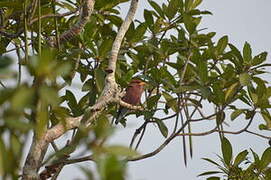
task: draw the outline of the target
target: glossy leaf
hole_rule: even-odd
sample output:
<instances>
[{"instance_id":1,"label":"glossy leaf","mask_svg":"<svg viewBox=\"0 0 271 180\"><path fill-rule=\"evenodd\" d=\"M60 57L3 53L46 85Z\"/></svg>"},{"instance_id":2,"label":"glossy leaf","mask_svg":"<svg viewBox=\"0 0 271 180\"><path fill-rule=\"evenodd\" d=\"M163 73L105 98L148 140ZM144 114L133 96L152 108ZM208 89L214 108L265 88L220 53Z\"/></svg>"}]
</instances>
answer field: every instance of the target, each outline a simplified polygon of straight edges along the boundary
<instances>
[{"instance_id":1,"label":"glossy leaf","mask_svg":"<svg viewBox=\"0 0 271 180\"><path fill-rule=\"evenodd\" d=\"M160 131L162 135L166 138L168 135L168 129L164 123L164 122L158 119L156 119L156 124L157 122Z\"/></svg>"},{"instance_id":2,"label":"glossy leaf","mask_svg":"<svg viewBox=\"0 0 271 180\"><path fill-rule=\"evenodd\" d=\"M232 158L232 147L230 141L224 137L222 140L221 145L222 152L224 161L225 161L226 165L228 165L229 166L231 162Z\"/></svg>"}]
</instances>

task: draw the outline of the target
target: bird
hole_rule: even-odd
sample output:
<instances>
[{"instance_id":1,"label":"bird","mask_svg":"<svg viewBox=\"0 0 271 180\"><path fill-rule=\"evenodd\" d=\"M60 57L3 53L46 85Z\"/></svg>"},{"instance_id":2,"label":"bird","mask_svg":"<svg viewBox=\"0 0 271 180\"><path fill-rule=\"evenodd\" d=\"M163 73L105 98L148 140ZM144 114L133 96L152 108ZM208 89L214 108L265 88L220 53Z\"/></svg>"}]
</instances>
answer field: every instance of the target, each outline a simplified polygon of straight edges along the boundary
<instances>
[{"instance_id":1,"label":"bird","mask_svg":"<svg viewBox=\"0 0 271 180\"><path fill-rule=\"evenodd\" d=\"M125 102L132 105L136 105L140 104L141 100L142 93L144 92L144 87L146 83L138 79L134 79L133 78L126 89L126 92L122 99ZM121 106L118 111L116 118L115 124L118 124L123 117L129 112L129 109Z\"/></svg>"}]
</instances>

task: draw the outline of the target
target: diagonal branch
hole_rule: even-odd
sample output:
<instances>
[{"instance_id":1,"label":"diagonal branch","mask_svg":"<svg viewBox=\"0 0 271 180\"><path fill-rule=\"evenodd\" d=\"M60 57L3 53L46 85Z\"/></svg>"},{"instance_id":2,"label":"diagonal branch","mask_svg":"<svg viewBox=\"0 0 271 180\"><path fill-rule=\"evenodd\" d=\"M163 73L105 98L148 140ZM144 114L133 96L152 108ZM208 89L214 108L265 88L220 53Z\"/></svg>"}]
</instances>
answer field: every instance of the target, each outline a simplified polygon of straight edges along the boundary
<instances>
[{"instance_id":1,"label":"diagonal branch","mask_svg":"<svg viewBox=\"0 0 271 180\"><path fill-rule=\"evenodd\" d=\"M64 33L60 35L59 40L62 43L70 40L80 33L83 29L87 23L94 9L95 0L83 0L83 4L82 9L80 13L80 17L77 23L73 25L70 29L64 32ZM57 43L55 39L54 41L49 41L49 43L52 47L56 47L56 45Z\"/></svg>"}]
</instances>

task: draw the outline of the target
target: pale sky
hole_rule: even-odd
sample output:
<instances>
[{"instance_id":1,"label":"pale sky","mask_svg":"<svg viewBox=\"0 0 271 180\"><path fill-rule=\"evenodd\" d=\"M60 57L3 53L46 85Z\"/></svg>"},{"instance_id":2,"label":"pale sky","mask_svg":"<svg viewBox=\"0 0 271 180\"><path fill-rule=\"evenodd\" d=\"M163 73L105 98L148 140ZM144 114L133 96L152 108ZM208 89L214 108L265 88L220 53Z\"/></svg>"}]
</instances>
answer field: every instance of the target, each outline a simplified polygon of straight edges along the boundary
<instances>
[{"instance_id":1,"label":"pale sky","mask_svg":"<svg viewBox=\"0 0 271 180\"><path fill-rule=\"evenodd\" d=\"M271 53L271 20L270 22L271 14L270 8L271 6L271 0L203 0L203 3L200 7L201 10L208 10L212 12L214 16L204 16L201 27L209 29L205 32L217 32L215 40L225 35L229 35L229 40L240 49L246 40L251 44L254 55L265 50ZM214 158L216 153L220 154L220 142L217 134L207 136L194 138L194 156L192 160L188 159L188 165L186 168L183 162L182 143L181 138L177 138L162 151L157 155L151 158L135 162L129 163L127 180L186 180L202 180L205 178L198 178L197 175L207 170L218 170L200 158ZM252 148L256 152L261 154L268 145L266 141L248 134L243 134L236 136L227 136L231 141L234 147L234 154L245 149ZM157 128L149 126L148 132L140 149L140 153L147 153L155 149L164 140ZM129 119L129 125L127 129L119 128L115 136L111 141L112 143L123 144L129 143L137 123L135 117ZM75 179L75 177L82 177L76 167L72 165L65 167L59 178L60 179ZM149 8L146 0L140 0L139 8L137 14L137 18L141 18L144 8ZM208 128L203 124L193 127L198 130L207 130ZM242 127L244 121L241 119L234 124L234 127ZM127 11L129 3L124 6L123 14ZM83 164L89 167L93 167L93 162ZM158 3L167 1L157 0ZM271 63L269 54L268 61ZM254 125L261 121L260 119ZM265 135L271 136L270 133ZM268 77L270 83L271 78Z\"/></svg>"}]
</instances>

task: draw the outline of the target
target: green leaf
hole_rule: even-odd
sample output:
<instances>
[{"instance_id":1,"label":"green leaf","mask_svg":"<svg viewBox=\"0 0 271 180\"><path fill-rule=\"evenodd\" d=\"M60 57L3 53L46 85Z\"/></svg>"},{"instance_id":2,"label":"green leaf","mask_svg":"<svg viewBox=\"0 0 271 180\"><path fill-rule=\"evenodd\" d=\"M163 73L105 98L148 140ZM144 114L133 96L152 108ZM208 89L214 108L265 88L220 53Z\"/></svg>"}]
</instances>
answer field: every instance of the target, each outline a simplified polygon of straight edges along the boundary
<instances>
[{"instance_id":1,"label":"green leaf","mask_svg":"<svg viewBox=\"0 0 271 180\"><path fill-rule=\"evenodd\" d=\"M193 34L195 32L196 28L197 25L195 24L194 19L192 16L185 14L184 13L184 18L183 18L185 26L185 27L190 34Z\"/></svg>"},{"instance_id":2,"label":"green leaf","mask_svg":"<svg viewBox=\"0 0 271 180\"><path fill-rule=\"evenodd\" d=\"M197 176L203 176L215 174L221 173L223 172L217 171L209 171L202 173Z\"/></svg>"},{"instance_id":3,"label":"green leaf","mask_svg":"<svg viewBox=\"0 0 271 180\"><path fill-rule=\"evenodd\" d=\"M218 55L222 54L227 46L228 44L228 36L222 36L224 37L220 38L218 42L216 47Z\"/></svg>"},{"instance_id":4,"label":"green leaf","mask_svg":"<svg viewBox=\"0 0 271 180\"><path fill-rule=\"evenodd\" d=\"M239 75L239 80L241 85L244 86L248 86L250 83L251 78L249 74L247 73L243 73Z\"/></svg>"},{"instance_id":5,"label":"green leaf","mask_svg":"<svg viewBox=\"0 0 271 180\"><path fill-rule=\"evenodd\" d=\"M231 49L232 54L237 58L238 62L242 62L243 60L243 58L240 51L234 46L235 45L230 44L229 45Z\"/></svg>"},{"instance_id":6,"label":"green leaf","mask_svg":"<svg viewBox=\"0 0 271 180\"><path fill-rule=\"evenodd\" d=\"M113 154L117 156L136 156L140 154L134 150L124 146L118 145L113 145L111 146L104 147L101 149L107 153Z\"/></svg>"},{"instance_id":7,"label":"green leaf","mask_svg":"<svg viewBox=\"0 0 271 180\"><path fill-rule=\"evenodd\" d=\"M233 84L226 90L225 96L225 100L228 101L229 100L234 96L239 85L239 83L237 82Z\"/></svg>"},{"instance_id":8,"label":"green leaf","mask_svg":"<svg viewBox=\"0 0 271 180\"><path fill-rule=\"evenodd\" d=\"M263 110L262 109L261 114L266 123L266 127L270 129L271 129L271 117L270 113L266 110L267 111Z\"/></svg>"},{"instance_id":9,"label":"green leaf","mask_svg":"<svg viewBox=\"0 0 271 180\"><path fill-rule=\"evenodd\" d=\"M219 167L220 165L214 161L208 158L202 158L202 159L211 163Z\"/></svg>"},{"instance_id":10,"label":"green leaf","mask_svg":"<svg viewBox=\"0 0 271 180\"><path fill-rule=\"evenodd\" d=\"M125 179L126 163L118 158L117 156L113 155L106 155L104 156L98 157L96 160L100 178L102 180L123 180Z\"/></svg>"},{"instance_id":11,"label":"green leaf","mask_svg":"<svg viewBox=\"0 0 271 180\"><path fill-rule=\"evenodd\" d=\"M159 94L157 95L151 96L151 97L147 99L147 107L148 109L152 109L154 106L155 108L155 106L158 102L159 98L160 100L161 95Z\"/></svg>"},{"instance_id":12,"label":"green leaf","mask_svg":"<svg viewBox=\"0 0 271 180\"><path fill-rule=\"evenodd\" d=\"M260 160L258 154L257 156L257 152L256 154L252 149L250 149L252 153L255 163L258 163Z\"/></svg>"},{"instance_id":13,"label":"green leaf","mask_svg":"<svg viewBox=\"0 0 271 180\"><path fill-rule=\"evenodd\" d=\"M164 17L164 13L160 6L154 1L150 0L148 0L149 3L153 8L160 16L160 17Z\"/></svg>"},{"instance_id":14,"label":"green leaf","mask_svg":"<svg viewBox=\"0 0 271 180\"><path fill-rule=\"evenodd\" d=\"M254 104L257 104L258 103L258 99L259 99L257 94L253 93L250 93L250 96Z\"/></svg>"},{"instance_id":15,"label":"green leaf","mask_svg":"<svg viewBox=\"0 0 271 180\"><path fill-rule=\"evenodd\" d=\"M151 11L145 9L144 12L144 18L146 23L149 27L154 24L154 23L153 17Z\"/></svg>"},{"instance_id":16,"label":"green leaf","mask_svg":"<svg viewBox=\"0 0 271 180\"><path fill-rule=\"evenodd\" d=\"M237 167L238 165L239 167L239 164L243 162L246 158L248 154L248 152L249 151L245 150L241 152L240 152L237 156L234 161L234 164L233 165Z\"/></svg>"},{"instance_id":17,"label":"green leaf","mask_svg":"<svg viewBox=\"0 0 271 180\"><path fill-rule=\"evenodd\" d=\"M221 146L223 157L224 160L226 165L230 166L230 165L232 158L232 147L230 141L224 137L222 140L221 145Z\"/></svg>"},{"instance_id":18,"label":"green leaf","mask_svg":"<svg viewBox=\"0 0 271 180\"><path fill-rule=\"evenodd\" d=\"M113 39L109 38L104 38L104 39L100 46L98 52L99 50L99 56L105 58L103 57L107 57L111 49L113 43Z\"/></svg>"},{"instance_id":19,"label":"green leaf","mask_svg":"<svg viewBox=\"0 0 271 180\"><path fill-rule=\"evenodd\" d=\"M168 136L168 129L164 123L164 122L158 119L156 119L156 121L158 125L160 131L165 138Z\"/></svg>"},{"instance_id":20,"label":"green leaf","mask_svg":"<svg viewBox=\"0 0 271 180\"><path fill-rule=\"evenodd\" d=\"M170 107L174 112L177 112L177 105L176 98L174 98L169 94L165 92L163 92L163 96L166 100L167 101L166 105Z\"/></svg>"},{"instance_id":21,"label":"green leaf","mask_svg":"<svg viewBox=\"0 0 271 180\"><path fill-rule=\"evenodd\" d=\"M170 1L169 2L168 7L167 7L165 12L168 18L171 19L175 16L177 12L180 7L180 0L172 0Z\"/></svg>"},{"instance_id":22,"label":"green leaf","mask_svg":"<svg viewBox=\"0 0 271 180\"><path fill-rule=\"evenodd\" d=\"M64 97L67 102L67 103L71 110L74 116L78 116L82 114L83 113L81 109L79 108L78 107L77 101L74 95L71 91L67 90L66 91L65 97Z\"/></svg>"},{"instance_id":23,"label":"green leaf","mask_svg":"<svg viewBox=\"0 0 271 180\"><path fill-rule=\"evenodd\" d=\"M94 73L96 85L98 92L101 92L103 89L104 85L105 75L106 75L104 71L103 71L99 68L98 68L94 70Z\"/></svg>"},{"instance_id":24,"label":"green leaf","mask_svg":"<svg viewBox=\"0 0 271 180\"><path fill-rule=\"evenodd\" d=\"M102 10L110 9L116 6L121 3L129 1L127 0L97 0L95 3L95 9Z\"/></svg>"},{"instance_id":25,"label":"green leaf","mask_svg":"<svg viewBox=\"0 0 271 180\"><path fill-rule=\"evenodd\" d=\"M248 62L252 60L252 51L249 43L246 42L243 48L243 57L245 62Z\"/></svg>"},{"instance_id":26,"label":"green leaf","mask_svg":"<svg viewBox=\"0 0 271 180\"><path fill-rule=\"evenodd\" d=\"M262 170L263 169L268 167L271 163L271 147L268 147L264 152L261 158L261 164L260 162L261 165Z\"/></svg>"},{"instance_id":27,"label":"green leaf","mask_svg":"<svg viewBox=\"0 0 271 180\"><path fill-rule=\"evenodd\" d=\"M200 78L203 82L203 83L207 82L208 78L208 74L207 61L203 60L201 61L197 64L199 76Z\"/></svg>"},{"instance_id":28,"label":"green leaf","mask_svg":"<svg viewBox=\"0 0 271 180\"><path fill-rule=\"evenodd\" d=\"M208 177L207 180L220 180L220 178L218 177Z\"/></svg>"},{"instance_id":29,"label":"green leaf","mask_svg":"<svg viewBox=\"0 0 271 180\"><path fill-rule=\"evenodd\" d=\"M127 86L130 81L131 81L134 74L134 70L132 69L130 69L121 79L124 83L125 81L125 83Z\"/></svg>"},{"instance_id":30,"label":"green leaf","mask_svg":"<svg viewBox=\"0 0 271 180\"><path fill-rule=\"evenodd\" d=\"M193 4L191 8L194 9L199 6L202 2L202 0L194 0Z\"/></svg>"},{"instance_id":31,"label":"green leaf","mask_svg":"<svg viewBox=\"0 0 271 180\"><path fill-rule=\"evenodd\" d=\"M11 58L7 56L0 56L0 69L2 69L6 68L12 64L13 62Z\"/></svg>"},{"instance_id":32,"label":"green leaf","mask_svg":"<svg viewBox=\"0 0 271 180\"><path fill-rule=\"evenodd\" d=\"M23 86L16 91L11 99L11 108L16 111L23 111L23 110L31 105L34 99L34 89Z\"/></svg>"},{"instance_id":33,"label":"green leaf","mask_svg":"<svg viewBox=\"0 0 271 180\"><path fill-rule=\"evenodd\" d=\"M131 42L137 42L143 39L144 37L144 35L147 29L147 27L145 23L141 23L135 30L135 31L131 39Z\"/></svg>"},{"instance_id":34,"label":"green leaf","mask_svg":"<svg viewBox=\"0 0 271 180\"><path fill-rule=\"evenodd\" d=\"M20 120L8 119L5 121L5 125L9 128L18 130L22 132L27 132L32 129L33 129L34 126L32 124L28 122L24 122Z\"/></svg>"},{"instance_id":35,"label":"green leaf","mask_svg":"<svg viewBox=\"0 0 271 180\"><path fill-rule=\"evenodd\" d=\"M91 90L93 87L93 79L89 79L85 82L84 83L81 90L84 92L87 91Z\"/></svg>"},{"instance_id":36,"label":"green leaf","mask_svg":"<svg viewBox=\"0 0 271 180\"><path fill-rule=\"evenodd\" d=\"M186 11L190 11L192 9L194 0L185 0L185 9Z\"/></svg>"},{"instance_id":37,"label":"green leaf","mask_svg":"<svg viewBox=\"0 0 271 180\"><path fill-rule=\"evenodd\" d=\"M52 107L54 107L58 105L60 101L59 100L58 94L56 90L50 87L44 86L42 86L39 90L40 96L42 100L48 104L52 105Z\"/></svg>"},{"instance_id":38,"label":"green leaf","mask_svg":"<svg viewBox=\"0 0 271 180\"><path fill-rule=\"evenodd\" d=\"M267 57L268 53L267 52L263 52L253 58L252 63L253 66L258 65L265 61Z\"/></svg>"},{"instance_id":39,"label":"green leaf","mask_svg":"<svg viewBox=\"0 0 271 180\"><path fill-rule=\"evenodd\" d=\"M233 112L232 111L231 118L232 122L234 120L240 115L244 112L246 111L243 109L238 109L236 110Z\"/></svg>"}]
</instances>

